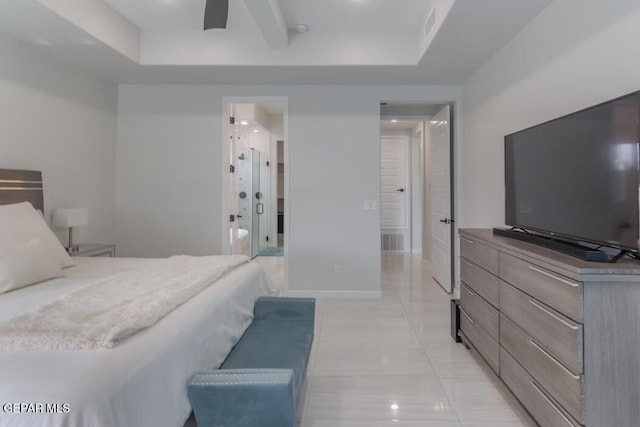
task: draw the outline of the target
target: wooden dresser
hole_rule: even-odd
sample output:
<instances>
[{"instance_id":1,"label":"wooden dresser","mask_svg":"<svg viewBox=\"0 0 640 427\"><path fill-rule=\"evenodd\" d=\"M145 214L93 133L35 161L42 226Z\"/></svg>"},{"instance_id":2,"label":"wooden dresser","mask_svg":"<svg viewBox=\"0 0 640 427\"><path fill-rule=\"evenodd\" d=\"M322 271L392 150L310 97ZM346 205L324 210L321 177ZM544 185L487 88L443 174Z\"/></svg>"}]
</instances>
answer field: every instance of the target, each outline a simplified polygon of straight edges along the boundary
<instances>
[{"instance_id":1,"label":"wooden dresser","mask_svg":"<svg viewBox=\"0 0 640 427\"><path fill-rule=\"evenodd\" d=\"M640 263L624 262L613 264L592 263L529 243L494 235L490 229L462 229L460 233L461 263L461 339L478 352L541 426L635 427L640 425Z\"/></svg>"}]
</instances>

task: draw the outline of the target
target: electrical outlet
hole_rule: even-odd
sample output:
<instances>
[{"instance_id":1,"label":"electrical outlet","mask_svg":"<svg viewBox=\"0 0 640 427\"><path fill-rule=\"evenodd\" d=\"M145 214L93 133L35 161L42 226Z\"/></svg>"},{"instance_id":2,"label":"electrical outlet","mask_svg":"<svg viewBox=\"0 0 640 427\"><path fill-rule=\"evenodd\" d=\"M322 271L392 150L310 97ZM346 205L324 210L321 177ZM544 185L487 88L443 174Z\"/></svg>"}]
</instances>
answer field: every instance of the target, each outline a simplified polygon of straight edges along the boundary
<instances>
[{"instance_id":1,"label":"electrical outlet","mask_svg":"<svg viewBox=\"0 0 640 427\"><path fill-rule=\"evenodd\" d=\"M336 275L340 275L342 270L342 268L340 264L335 264L334 267L334 271Z\"/></svg>"}]
</instances>

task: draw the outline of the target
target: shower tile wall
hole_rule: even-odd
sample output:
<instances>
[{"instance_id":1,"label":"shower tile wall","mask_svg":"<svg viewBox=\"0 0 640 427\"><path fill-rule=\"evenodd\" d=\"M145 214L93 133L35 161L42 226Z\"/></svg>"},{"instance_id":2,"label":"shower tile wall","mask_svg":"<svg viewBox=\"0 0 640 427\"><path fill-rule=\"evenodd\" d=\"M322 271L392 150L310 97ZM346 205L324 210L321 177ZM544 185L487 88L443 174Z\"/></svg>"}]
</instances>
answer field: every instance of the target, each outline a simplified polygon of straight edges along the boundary
<instances>
[{"instance_id":1,"label":"shower tile wall","mask_svg":"<svg viewBox=\"0 0 640 427\"><path fill-rule=\"evenodd\" d=\"M240 132L235 146L237 159L235 159L236 167L236 175L238 180L239 214L238 222L239 228L250 230L252 207L251 174L251 159L250 152L251 150L248 132ZM242 193L246 196L242 198Z\"/></svg>"}]
</instances>

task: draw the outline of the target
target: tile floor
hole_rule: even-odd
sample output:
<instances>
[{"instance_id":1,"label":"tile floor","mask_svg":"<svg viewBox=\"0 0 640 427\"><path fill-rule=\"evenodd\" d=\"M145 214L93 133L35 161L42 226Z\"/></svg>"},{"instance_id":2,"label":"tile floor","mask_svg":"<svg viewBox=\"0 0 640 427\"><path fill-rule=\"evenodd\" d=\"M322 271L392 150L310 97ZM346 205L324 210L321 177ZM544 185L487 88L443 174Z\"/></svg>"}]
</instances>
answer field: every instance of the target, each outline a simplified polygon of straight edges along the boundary
<instances>
[{"instance_id":1,"label":"tile floor","mask_svg":"<svg viewBox=\"0 0 640 427\"><path fill-rule=\"evenodd\" d=\"M284 288L284 257L277 257L257 256L252 260L263 266L267 273L278 286L282 291Z\"/></svg>"},{"instance_id":2,"label":"tile floor","mask_svg":"<svg viewBox=\"0 0 640 427\"><path fill-rule=\"evenodd\" d=\"M383 258L383 298L379 300L320 300L317 305L316 336L310 361L308 387L300 427L384 427L388 426L497 427L530 426L534 424L486 368L475 359L463 345L454 343L449 334L449 297L431 277L427 263L423 263L419 255L385 254Z\"/></svg>"}]
</instances>

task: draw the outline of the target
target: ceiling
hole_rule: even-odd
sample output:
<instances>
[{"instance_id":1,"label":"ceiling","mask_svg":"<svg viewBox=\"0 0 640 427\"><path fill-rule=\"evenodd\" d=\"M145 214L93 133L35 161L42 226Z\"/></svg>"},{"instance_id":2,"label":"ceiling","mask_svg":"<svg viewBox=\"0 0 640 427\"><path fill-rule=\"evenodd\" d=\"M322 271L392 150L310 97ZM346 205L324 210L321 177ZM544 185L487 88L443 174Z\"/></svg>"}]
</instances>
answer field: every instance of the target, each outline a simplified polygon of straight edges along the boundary
<instances>
[{"instance_id":1,"label":"ceiling","mask_svg":"<svg viewBox=\"0 0 640 427\"><path fill-rule=\"evenodd\" d=\"M317 84L461 84L476 70L512 38L553 0L230 0L228 29L202 31L205 0L84 0L78 3L59 0L3 0L0 4L0 30L27 43L108 79L124 83ZM308 31L300 34L294 30L297 24L307 24Z\"/></svg>"},{"instance_id":2,"label":"ceiling","mask_svg":"<svg viewBox=\"0 0 640 427\"><path fill-rule=\"evenodd\" d=\"M416 128L417 125L423 121L428 119L438 113L447 104L414 102L387 102L381 103L380 110L380 124L381 130L388 131L410 131Z\"/></svg>"},{"instance_id":3,"label":"ceiling","mask_svg":"<svg viewBox=\"0 0 640 427\"><path fill-rule=\"evenodd\" d=\"M383 29L388 32L405 32L416 31L433 4L429 0L279 0L279 5L288 27L292 31L297 23L304 23L314 31L337 31L346 33L365 30L376 31ZM205 0L103 0L135 25L144 30L155 29L171 29L180 28L202 30L202 18L205 6ZM231 0L229 4L230 10L228 29L235 26L243 27L247 26L247 9L243 1Z\"/></svg>"},{"instance_id":4,"label":"ceiling","mask_svg":"<svg viewBox=\"0 0 640 427\"><path fill-rule=\"evenodd\" d=\"M421 121L415 120L399 120L394 121L388 120L380 120L380 127L382 131L410 131L416 128Z\"/></svg>"}]
</instances>

